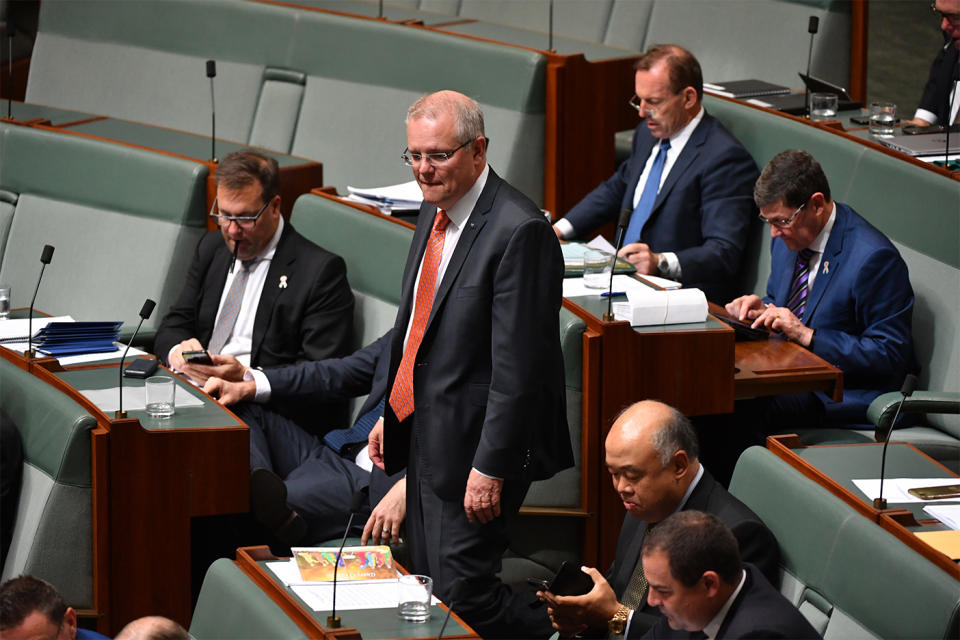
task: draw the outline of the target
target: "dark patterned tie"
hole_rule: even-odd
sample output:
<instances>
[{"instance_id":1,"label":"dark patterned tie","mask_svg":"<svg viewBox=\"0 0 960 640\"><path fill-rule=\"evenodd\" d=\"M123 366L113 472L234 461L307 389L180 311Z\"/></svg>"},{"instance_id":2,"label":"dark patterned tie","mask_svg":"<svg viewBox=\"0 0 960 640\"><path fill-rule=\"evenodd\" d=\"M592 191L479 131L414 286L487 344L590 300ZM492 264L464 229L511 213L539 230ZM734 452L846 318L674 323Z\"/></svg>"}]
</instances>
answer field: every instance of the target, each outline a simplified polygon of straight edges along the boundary
<instances>
[{"instance_id":1,"label":"dark patterned tie","mask_svg":"<svg viewBox=\"0 0 960 640\"><path fill-rule=\"evenodd\" d=\"M247 282L251 269L256 262L255 260L242 261L242 270L234 277L208 345L208 351L215 354L219 354L232 334L241 306Z\"/></svg>"},{"instance_id":2,"label":"dark patterned tie","mask_svg":"<svg viewBox=\"0 0 960 640\"><path fill-rule=\"evenodd\" d=\"M801 319L804 311L808 295L809 265L810 258L814 255L815 251L808 249L802 249L797 255L793 277L787 300L786 307L795 315Z\"/></svg>"},{"instance_id":3,"label":"dark patterned tie","mask_svg":"<svg viewBox=\"0 0 960 640\"><path fill-rule=\"evenodd\" d=\"M636 611L642 608L648 588L648 583L643 570L641 552L641 557L639 558L623 595L622 604ZM652 527L648 524L644 531L644 537L648 534Z\"/></svg>"}]
</instances>

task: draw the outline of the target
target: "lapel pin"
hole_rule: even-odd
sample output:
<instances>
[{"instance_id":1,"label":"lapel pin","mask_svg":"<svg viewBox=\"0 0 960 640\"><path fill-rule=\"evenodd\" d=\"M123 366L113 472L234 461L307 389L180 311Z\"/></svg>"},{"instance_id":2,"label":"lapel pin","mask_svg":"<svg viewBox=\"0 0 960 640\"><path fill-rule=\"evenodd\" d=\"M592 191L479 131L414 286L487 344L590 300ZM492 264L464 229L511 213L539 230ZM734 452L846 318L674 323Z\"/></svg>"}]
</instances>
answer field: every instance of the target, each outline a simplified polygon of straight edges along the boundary
<instances>
[{"instance_id":1,"label":"lapel pin","mask_svg":"<svg viewBox=\"0 0 960 640\"><path fill-rule=\"evenodd\" d=\"M822 272L824 274L828 274L829 272L829 261L824 261Z\"/></svg>"},{"instance_id":2,"label":"lapel pin","mask_svg":"<svg viewBox=\"0 0 960 640\"><path fill-rule=\"evenodd\" d=\"M279 284L279 288L283 289L287 289L288 285L287 281L288 279L286 275L281 275L280 278Z\"/></svg>"}]
</instances>

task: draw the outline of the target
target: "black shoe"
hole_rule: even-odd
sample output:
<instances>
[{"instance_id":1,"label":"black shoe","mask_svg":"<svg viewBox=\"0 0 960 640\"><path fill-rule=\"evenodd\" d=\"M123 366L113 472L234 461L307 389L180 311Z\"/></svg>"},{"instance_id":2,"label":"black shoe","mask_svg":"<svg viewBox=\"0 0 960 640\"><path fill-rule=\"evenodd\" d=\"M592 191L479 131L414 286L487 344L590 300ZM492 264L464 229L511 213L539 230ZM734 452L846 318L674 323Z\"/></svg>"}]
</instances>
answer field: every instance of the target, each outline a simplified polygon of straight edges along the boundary
<instances>
[{"instance_id":1,"label":"black shoe","mask_svg":"<svg viewBox=\"0 0 960 640\"><path fill-rule=\"evenodd\" d=\"M255 518L272 532L283 543L292 546L298 544L306 537L308 529L306 520L286 504L287 491L283 480L277 475L265 468L257 468L251 471L250 482L250 498L251 510Z\"/></svg>"}]
</instances>

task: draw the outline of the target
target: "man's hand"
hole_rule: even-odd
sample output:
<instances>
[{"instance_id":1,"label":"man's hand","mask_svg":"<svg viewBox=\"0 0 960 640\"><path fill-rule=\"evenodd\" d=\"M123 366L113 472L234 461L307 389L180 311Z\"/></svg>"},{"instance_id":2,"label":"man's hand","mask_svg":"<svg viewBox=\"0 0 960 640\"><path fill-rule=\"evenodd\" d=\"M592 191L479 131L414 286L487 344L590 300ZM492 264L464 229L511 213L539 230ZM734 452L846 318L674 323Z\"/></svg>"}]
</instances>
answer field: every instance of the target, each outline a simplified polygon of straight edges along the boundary
<instances>
[{"instance_id":1,"label":"man's hand","mask_svg":"<svg viewBox=\"0 0 960 640\"><path fill-rule=\"evenodd\" d=\"M658 271L659 255L651 251L648 245L643 243L630 243L619 250L618 256L625 259L635 266L637 273L648 275L656 275Z\"/></svg>"},{"instance_id":2,"label":"man's hand","mask_svg":"<svg viewBox=\"0 0 960 640\"><path fill-rule=\"evenodd\" d=\"M787 338L809 348L813 335L813 330L805 326L788 308L769 305L754 321L751 327L755 328L762 326L775 331L781 331Z\"/></svg>"},{"instance_id":3,"label":"man's hand","mask_svg":"<svg viewBox=\"0 0 960 640\"><path fill-rule=\"evenodd\" d=\"M233 355L211 354L213 365L208 365L184 363L181 370L199 385L204 385L210 377L217 377L230 382L237 382L242 381L246 367L239 362Z\"/></svg>"},{"instance_id":4,"label":"man's hand","mask_svg":"<svg viewBox=\"0 0 960 640\"><path fill-rule=\"evenodd\" d=\"M554 225L553 228L552 226L554 232L558 239L562 241L564 240L563 233L558 227Z\"/></svg>"},{"instance_id":5,"label":"man's hand","mask_svg":"<svg viewBox=\"0 0 960 640\"><path fill-rule=\"evenodd\" d=\"M930 124L934 124L922 118L916 118L908 120L904 120L900 123L903 125L913 125L922 127L932 125Z\"/></svg>"},{"instance_id":6,"label":"man's hand","mask_svg":"<svg viewBox=\"0 0 960 640\"><path fill-rule=\"evenodd\" d=\"M254 399L256 392L256 384L253 380L237 382L232 382L216 377L209 377L203 387L204 392L217 399L220 404L227 406L233 405L242 401L249 401Z\"/></svg>"},{"instance_id":7,"label":"man's hand","mask_svg":"<svg viewBox=\"0 0 960 640\"><path fill-rule=\"evenodd\" d=\"M488 478L471 468L464 498L464 508L469 522L486 523L501 515L500 498L503 480Z\"/></svg>"},{"instance_id":8,"label":"man's hand","mask_svg":"<svg viewBox=\"0 0 960 640\"><path fill-rule=\"evenodd\" d=\"M757 295L751 294L749 295L741 296L726 304L725 309L730 315L735 317L741 321L756 319L764 310L767 307Z\"/></svg>"},{"instance_id":9,"label":"man's hand","mask_svg":"<svg viewBox=\"0 0 960 640\"><path fill-rule=\"evenodd\" d=\"M368 437L368 455L373 463L382 470L384 470L383 445L383 418L381 417L377 422L371 431Z\"/></svg>"},{"instance_id":10,"label":"man's hand","mask_svg":"<svg viewBox=\"0 0 960 640\"><path fill-rule=\"evenodd\" d=\"M185 361L182 354L186 351L196 351L204 349L201 343L195 338L190 338L183 341L170 352L168 363L171 369L178 371L184 371ZM164 354L158 354L162 356Z\"/></svg>"},{"instance_id":11,"label":"man's hand","mask_svg":"<svg viewBox=\"0 0 960 640\"><path fill-rule=\"evenodd\" d=\"M578 596L560 596L547 591L539 591L537 597L548 605L548 612L554 627L564 636L573 635L588 627L605 628L620 606L615 593L602 574L594 568L581 567L582 571L590 576L594 583L593 589L586 594Z\"/></svg>"},{"instance_id":12,"label":"man's hand","mask_svg":"<svg viewBox=\"0 0 960 640\"><path fill-rule=\"evenodd\" d=\"M388 492L374 508L364 527L360 543L365 546L371 538L374 544L398 543L400 527L405 517L406 507L406 477L397 481Z\"/></svg>"}]
</instances>

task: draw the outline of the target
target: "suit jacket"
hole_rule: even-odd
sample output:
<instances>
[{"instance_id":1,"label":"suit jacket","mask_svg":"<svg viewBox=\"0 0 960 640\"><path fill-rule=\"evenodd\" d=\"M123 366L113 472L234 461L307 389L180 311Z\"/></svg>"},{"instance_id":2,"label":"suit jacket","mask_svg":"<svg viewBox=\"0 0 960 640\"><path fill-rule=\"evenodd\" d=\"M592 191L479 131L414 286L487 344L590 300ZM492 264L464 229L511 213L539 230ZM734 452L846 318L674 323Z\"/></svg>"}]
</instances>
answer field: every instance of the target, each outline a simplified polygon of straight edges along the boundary
<instances>
[{"instance_id":1,"label":"suit jacket","mask_svg":"<svg viewBox=\"0 0 960 640\"><path fill-rule=\"evenodd\" d=\"M566 417L562 354L560 349L558 315L562 297L563 260L556 237L538 207L491 170L478 201L466 222L439 286L415 362L413 382L415 413L401 424L387 402L384 418L384 452L388 474L407 465L412 436L425 463L420 475L443 500L461 501L471 466L493 477L542 479L574 464ZM414 284L436 212L435 206L423 203L402 280L402 295L392 339L388 390L392 387L402 356L405 332L412 310Z\"/></svg>"},{"instance_id":2,"label":"suit jacket","mask_svg":"<svg viewBox=\"0 0 960 640\"><path fill-rule=\"evenodd\" d=\"M775 538L759 517L744 504L725 490L705 468L702 478L694 489L685 505L683 510L695 510L710 513L718 517L733 533L738 542L741 558L756 565L770 580L778 581L779 549ZM640 562L642 545L648 523L626 514L618 541L615 559L607 573L607 579L618 598L622 598L636 565ZM633 614L629 632L630 637L641 637L660 617L659 610L644 601L643 606Z\"/></svg>"},{"instance_id":3,"label":"suit jacket","mask_svg":"<svg viewBox=\"0 0 960 640\"><path fill-rule=\"evenodd\" d=\"M854 424L866 422L866 407L881 393L899 389L906 374L917 369L912 346L912 315L914 299L907 268L898 251L886 237L848 206L836 202L836 219L822 257L820 268L808 297L801 321L815 331L812 351L844 372L844 397L841 403L832 402L826 394L818 394L825 406L827 423ZM797 253L789 250L780 237L771 242L771 273L768 281L766 301L783 307L788 295Z\"/></svg>"},{"instance_id":4,"label":"suit jacket","mask_svg":"<svg viewBox=\"0 0 960 640\"><path fill-rule=\"evenodd\" d=\"M756 211L752 196L754 184L759 174L755 162L744 148L717 119L705 113L666 178L659 192L650 217L642 229L641 240L655 252L675 252L681 265L683 286L701 288L711 300L728 300L733 298L736 278L741 268L742 255ZM645 124L641 123L635 130L632 155L618 169L614 175L595 189L569 211L566 217L580 235L590 232L603 224L617 220L621 209L633 209L633 197L650 152L659 140L651 135Z\"/></svg>"},{"instance_id":5,"label":"suit jacket","mask_svg":"<svg viewBox=\"0 0 960 640\"><path fill-rule=\"evenodd\" d=\"M748 563L743 563L746 574L744 585L725 616L717 633L717 639L764 638L816 639L821 637L798 609L776 590L757 568ZM661 616L657 623L644 637L649 639L672 638L696 639L705 637L701 632L686 632L671 629L666 617Z\"/></svg>"},{"instance_id":6,"label":"suit jacket","mask_svg":"<svg viewBox=\"0 0 960 640\"><path fill-rule=\"evenodd\" d=\"M346 266L341 258L321 248L301 235L286 221L270 265L255 316L250 366L267 368L305 360L319 360L349 354L353 321L353 295L346 278ZM223 289L232 257L218 230L204 235L198 244L181 293L163 320L157 334L155 348L159 356L165 359L171 348L183 340L194 337L206 346L212 334ZM318 403L308 400L280 405L271 402L271 409L296 421L306 428L343 426L347 420L345 403ZM278 286L281 275L287 276L285 289Z\"/></svg>"},{"instance_id":7,"label":"suit jacket","mask_svg":"<svg viewBox=\"0 0 960 640\"><path fill-rule=\"evenodd\" d=\"M953 45L952 40L945 37L945 44L932 63L929 76L920 101L919 107L937 115L937 124L944 124L948 122L948 110L947 103L950 92L953 85L952 74L957 65L960 52Z\"/></svg>"}]
</instances>

